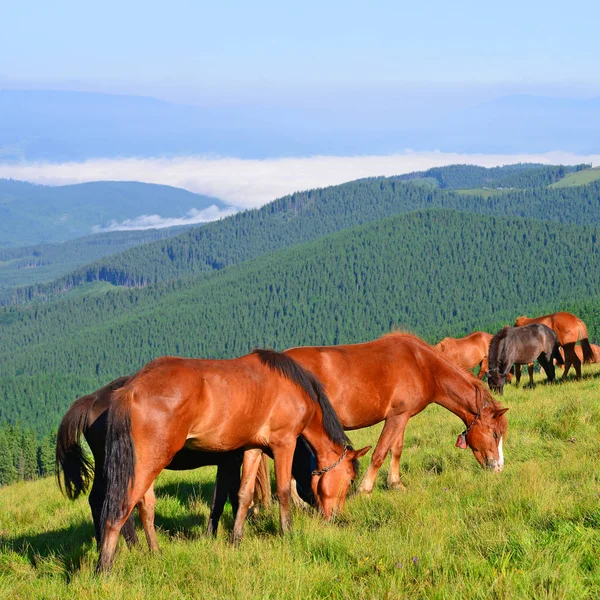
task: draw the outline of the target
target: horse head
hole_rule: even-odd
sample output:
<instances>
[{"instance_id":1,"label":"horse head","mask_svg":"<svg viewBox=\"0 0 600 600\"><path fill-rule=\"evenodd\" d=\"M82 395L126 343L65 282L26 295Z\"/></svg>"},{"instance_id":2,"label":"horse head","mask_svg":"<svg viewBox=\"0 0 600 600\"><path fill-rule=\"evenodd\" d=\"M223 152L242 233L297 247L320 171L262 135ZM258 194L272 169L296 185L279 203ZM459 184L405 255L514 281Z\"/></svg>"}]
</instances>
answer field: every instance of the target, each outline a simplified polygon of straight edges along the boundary
<instances>
[{"instance_id":1,"label":"horse head","mask_svg":"<svg viewBox=\"0 0 600 600\"><path fill-rule=\"evenodd\" d=\"M330 466L313 472L313 491L319 507L327 519L331 519L335 514L343 510L347 494L351 485L358 474L358 459L363 456L370 450L371 445L355 451L351 446L345 446L344 451L340 459Z\"/></svg>"},{"instance_id":2,"label":"horse head","mask_svg":"<svg viewBox=\"0 0 600 600\"><path fill-rule=\"evenodd\" d=\"M502 408L496 405L486 404L465 432L466 442L471 449L478 463L484 468L492 469L496 472L502 471L504 466L503 441L506 437L507 427L507 420L505 414L509 408Z\"/></svg>"}]
</instances>

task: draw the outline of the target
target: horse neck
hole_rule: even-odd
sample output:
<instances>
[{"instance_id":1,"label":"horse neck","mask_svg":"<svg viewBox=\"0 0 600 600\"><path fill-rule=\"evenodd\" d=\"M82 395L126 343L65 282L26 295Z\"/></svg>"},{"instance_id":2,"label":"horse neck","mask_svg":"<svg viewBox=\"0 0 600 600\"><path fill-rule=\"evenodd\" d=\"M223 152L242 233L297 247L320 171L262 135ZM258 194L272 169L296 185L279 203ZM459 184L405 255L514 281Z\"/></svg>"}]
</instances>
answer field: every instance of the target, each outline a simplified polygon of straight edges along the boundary
<instances>
[{"instance_id":1,"label":"horse neck","mask_svg":"<svg viewBox=\"0 0 600 600\"><path fill-rule=\"evenodd\" d=\"M467 425L471 422L473 416L477 414L480 410L477 404L477 388L475 384L469 380L467 374L460 373L459 378L454 374L445 373L438 378L438 386L435 402L456 415Z\"/></svg>"},{"instance_id":2,"label":"horse neck","mask_svg":"<svg viewBox=\"0 0 600 600\"><path fill-rule=\"evenodd\" d=\"M316 456L318 468L320 469L330 465L341 457L344 451L344 446L331 440L324 429L322 421L322 414L320 410L316 410L315 414L303 431L302 435L311 446Z\"/></svg>"}]
</instances>

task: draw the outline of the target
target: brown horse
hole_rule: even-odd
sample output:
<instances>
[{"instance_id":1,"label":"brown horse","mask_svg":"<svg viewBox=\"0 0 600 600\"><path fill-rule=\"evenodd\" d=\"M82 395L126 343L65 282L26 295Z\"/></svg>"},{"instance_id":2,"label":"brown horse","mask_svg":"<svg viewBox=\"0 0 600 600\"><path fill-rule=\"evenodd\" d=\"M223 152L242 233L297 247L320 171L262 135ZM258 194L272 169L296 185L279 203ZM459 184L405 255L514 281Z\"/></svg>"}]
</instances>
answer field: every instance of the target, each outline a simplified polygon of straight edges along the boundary
<instances>
[{"instance_id":1,"label":"brown horse","mask_svg":"<svg viewBox=\"0 0 600 600\"><path fill-rule=\"evenodd\" d=\"M106 487L103 471L105 453L107 418L112 392L123 387L131 377L121 377L92 393L76 400L64 416L57 432L56 463L55 470L59 486L70 500L74 500L87 491L91 482L92 487L89 499L98 546L100 542L100 518ZM186 470L214 464L218 467L207 530L209 534L216 535L218 524L228 496L235 516L237 510L243 450L226 453L201 452L182 448L165 468L169 470ZM267 457L262 456L263 463L258 472L254 496L254 504L260 503L268 509L271 504L270 480L268 472ZM149 544L156 539L154 532L154 498L151 491L145 497L148 503L138 502L138 508ZM131 513L121 531L129 547L139 545L132 514ZM82 434L90 447L94 460L93 465L84 452L81 443Z\"/></svg>"},{"instance_id":2,"label":"brown horse","mask_svg":"<svg viewBox=\"0 0 600 600\"><path fill-rule=\"evenodd\" d=\"M316 455L318 470L314 471L312 485L318 505L327 518L342 509L349 487L357 472L357 459L368 451L369 447L356 451L351 448L332 407L319 381L289 356L266 350L257 350L246 356L231 360L206 360L165 357L152 361L115 392L108 413L105 466L106 496L101 515L101 548L97 571L107 570L112 565L119 533L134 506L146 495L156 477L182 448L212 452L225 452L245 448L237 513L231 541L240 542L262 452L268 448L274 457L277 492L279 498L281 532L287 532L291 526L289 507L292 462L298 436L302 434Z\"/></svg>"},{"instance_id":3,"label":"brown horse","mask_svg":"<svg viewBox=\"0 0 600 600\"><path fill-rule=\"evenodd\" d=\"M344 428L348 430L364 428L385 420L385 425L379 439L368 470L360 486L360 491L368 493L372 491L378 471L390 449L393 453L387 482L391 488L402 488L399 469L405 430L408 420L432 403L440 404L458 416L467 427L456 444L462 448L470 447L481 466L501 471L503 467L502 437L506 435L507 423L504 413L508 410L496 402L483 384L472 375L448 361L430 346L415 336L402 333L392 333L367 343L326 347L297 347L284 352L317 376L322 383Z\"/></svg>"},{"instance_id":4,"label":"brown horse","mask_svg":"<svg viewBox=\"0 0 600 600\"><path fill-rule=\"evenodd\" d=\"M594 344L590 344L591 349L593 354L593 363L600 363L600 346ZM580 361L584 361L583 351L582 346L578 345L575 348L575 352ZM564 364L564 352L562 348L560 350L562 358ZM555 361L555 365L564 367L564 365L559 365L557 361Z\"/></svg>"},{"instance_id":5,"label":"brown horse","mask_svg":"<svg viewBox=\"0 0 600 600\"><path fill-rule=\"evenodd\" d=\"M593 362L594 358L593 354L588 338L588 333L586 324L580 319L571 313L564 312L555 313L535 318L528 318L525 316L518 317L515 321L514 327L524 326L533 323L541 323L554 330L557 334L559 343L564 350L564 358L565 366L562 378L565 379L571 366L574 365L577 379L581 378L581 366L582 362L575 352L575 345L579 340L581 343L584 363Z\"/></svg>"},{"instance_id":6,"label":"brown horse","mask_svg":"<svg viewBox=\"0 0 600 600\"><path fill-rule=\"evenodd\" d=\"M466 370L470 370L479 365L478 379L482 379L487 372L488 364L487 358L489 345L493 336L486 332L478 331L461 338L446 337L432 347L439 352L448 360Z\"/></svg>"}]
</instances>

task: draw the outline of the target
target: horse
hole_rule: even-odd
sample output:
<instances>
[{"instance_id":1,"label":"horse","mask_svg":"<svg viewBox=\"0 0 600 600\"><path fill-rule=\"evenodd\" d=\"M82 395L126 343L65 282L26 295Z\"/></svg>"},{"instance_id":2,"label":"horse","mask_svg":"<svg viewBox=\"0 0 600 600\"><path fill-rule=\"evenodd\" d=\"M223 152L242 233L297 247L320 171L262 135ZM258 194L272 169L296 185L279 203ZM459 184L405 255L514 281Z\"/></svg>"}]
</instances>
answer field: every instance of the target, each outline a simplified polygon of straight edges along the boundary
<instances>
[{"instance_id":1,"label":"horse","mask_svg":"<svg viewBox=\"0 0 600 600\"><path fill-rule=\"evenodd\" d=\"M314 374L321 382L344 428L350 431L386 421L372 456L369 468L359 488L359 492L368 493L372 491L378 471L391 448L392 456L387 482L390 488L403 489L399 469L405 430L408 420L433 403L439 404L458 416L466 427L456 443L461 448L470 447L479 464L498 472L503 469L504 461L502 441L507 429L506 412L479 380L470 373L451 363L418 337L400 332L393 332L371 342L334 346L296 347L284 352Z\"/></svg>"},{"instance_id":2,"label":"horse","mask_svg":"<svg viewBox=\"0 0 600 600\"><path fill-rule=\"evenodd\" d=\"M600 346L594 344L590 344L591 349L593 354L593 363L600 363ZM584 359L582 346L576 344L575 348L575 352L577 356L583 363ZM562 347L560 351L564 362L564 353ZM559 364L555 360L555 365ZM564 369L564 364L559 366L563 366Z\"/></svg>"},{"instance_id":3,"label":"horse","mask_svg":"<svg viewBox=\"0 0 600 600\"><path fill-rule=\"evenodd\" d=\"M549 382L555 381L555 373L553 358L561 360L557 335L554 330L540 323L535 323L519 327L505 327L494 336L490 344L488 359L489 363L488 382L490 389L502 394L507 375L513 364L520 365L532 363L536 358L545 371ZM530 378L530 385L533 385L533 370L532 366L529 370ZM520 369L517 369L517 378L520 379Z\"/></svg>"},{"instance_id":4,"label":"horse","mask_svg":"<svg viewBox=\"0 0 600 600\"><path fill-rule=\"evenodd\" d=\"M318 468L313 472L312 489L320 509L327 519L343 509L348 489L358 473L358 459L371 448L353 449L319 381L290 357L270 350L256 350L241 358L226 360L189 359L176 357L161 357L147 364L122 387L114 392L108 415L104 472L106 492L101 515L101 547L96 572L108 571L113 563L119 533L134 506L144 502L155 478L182 448L212 452L223 452L244 449L238 508L231 537L233 543L241 542L245 517L251 500L257 471L263 450L269 449L274 458L277 491L280 507L280 529L283 534L291 529L289 500L292 462L298 436L302 435L315 454Z\"/></svg>"},{"instance_id":5,"label":"horse","mask_svg":"<svg viewBox=\"0 0 600 600\"><path fill-rule=\"evenodd\" d=\"M488 350L492 335L486 332L478 331L461 338L446 337L436 344L433 348L442 354L446 359L464 369L469 371L479 365L478 379L482 380L488 369Z\"/></svg>"},{"instance_id":6,"label":"horse","mask_svg":"<svg viewBox=\"0 0 600 600\"><path fill-rule=\"evenodd\" d=\"M89 498L97 544L100 545L100 515L105 496L106 485L102 467L104 463L108 409L110 405L112 393L125 385L130 378L126 376L119 378L90 394L77 399L63 417L57 433L55 473L59 487L69 499L74 500L91 487ZM208 534L216 535L218 525L227 497L229 497L234 517L237 511L243 449L227 453L218 453L195 451L182 448L165 468L169 470L186 470L211 465L218 467L207 530ZM257 477L253 503L261 503L266 509L271 506L270 480L267 468L267 457L263 456ZM149 545L156 537L152 532L154 525L153 510L139 502L138 511L145 516L142 521ZM131 513L121 531L129 547L140 546ZM86 456L81 445L81 435L83 435L93 455L94 463ZM148 504L154 507L154 497Z\"/></svg>"},{"instance_id":7,"label":"horse","mask_svg":"<svg viewBox=\"0 0 600 600\"><path fill-rule=\"evenodd\" d=\"M565 379L571 366L574 365L576 372L576 378L580 380L581 374L581 366L582 362L575 352L575 345L579 340L581 343L584 364L594 361L594 356L588 338L588 333L586 324L580 319L571 313L564 312L555 313L535 318L528 318L525 316L518 317L515 321L514 327L518 327L534 323L540 323L554 330L557 334L559 343L564 348L564 364L565 366L562 378Z\"/></svg>"}]
</instances>

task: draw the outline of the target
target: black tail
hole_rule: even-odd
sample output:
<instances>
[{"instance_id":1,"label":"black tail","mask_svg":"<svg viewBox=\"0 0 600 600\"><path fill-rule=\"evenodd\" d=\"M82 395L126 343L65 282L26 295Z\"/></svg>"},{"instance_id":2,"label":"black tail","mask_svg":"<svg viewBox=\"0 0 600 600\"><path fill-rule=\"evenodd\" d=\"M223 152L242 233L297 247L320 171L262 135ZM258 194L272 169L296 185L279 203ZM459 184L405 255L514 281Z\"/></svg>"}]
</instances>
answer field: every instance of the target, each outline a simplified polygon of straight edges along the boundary
<instances>
[{"instance_id":1,"label":"black tail","mask_svg":"<svg viewBox=\"0 0 600 600\"><path fill-rule=\"evenodd\" d=\"M320 381L310 372L305 369L297 362L288 355L271 350L256 349L252 352L258 356L261 362L301 387L313 401L318 402L323 414L323 427L328 437L335 443L342 445L349 445L349 441Z\"/></svg>"},{"instance_id":2,"label":"black tail","mask_svg":"<svg viewBox=\"0 0 600 600\"><path fill-rule=\"evenodd\" d=\"M551 363L553 358L557 362L554 364L564 366L564 361L562 355L560 351L560 345L556 342L553 349Z\"/></svg>"},{"instance_id":3,"label":"black tail","mask_svg":"<svg viewBox=\"0 0 600 600\"><path fill-rule=\"evenodd\" d=\"M113 393L111 405L108 412L108 419L106 441L106 452L104 468L104 478L106 482L106 494L103 505L100 524L101 528L101 537L103 538L107 522L113 523L123 517L127 507L128 493L134 481L135 471L135 454L131 430L131 417L130 408L132 392L125 387Z\"/></svg>"},{"instance_id":4,"label":"black tail","mask_svg":"<svg viewBox=\"0 0 600 600\"><path fill-rule=\"evenodd\" d=\"M586 364L590 363L595 362L594 354L588 339L585 338L581 340L581 344L583 355L583 363Z\"/></svg>"},{"instance_id":5,"label":"black tail","mask_svg":"<svg viewBox=\"0 0 600 600\"><path fill-rule=\"evenodd\" d=\"M94 474L94 466L92 460L84 451L81 445L81 436L85 433L88 415L96 399L94 395L89 395L80 398L73 403L61 421L57 434L55 462L55 473L58 485L61 490L69 499L74 500L87 491Z\"/></svg>"}]
</instances>

